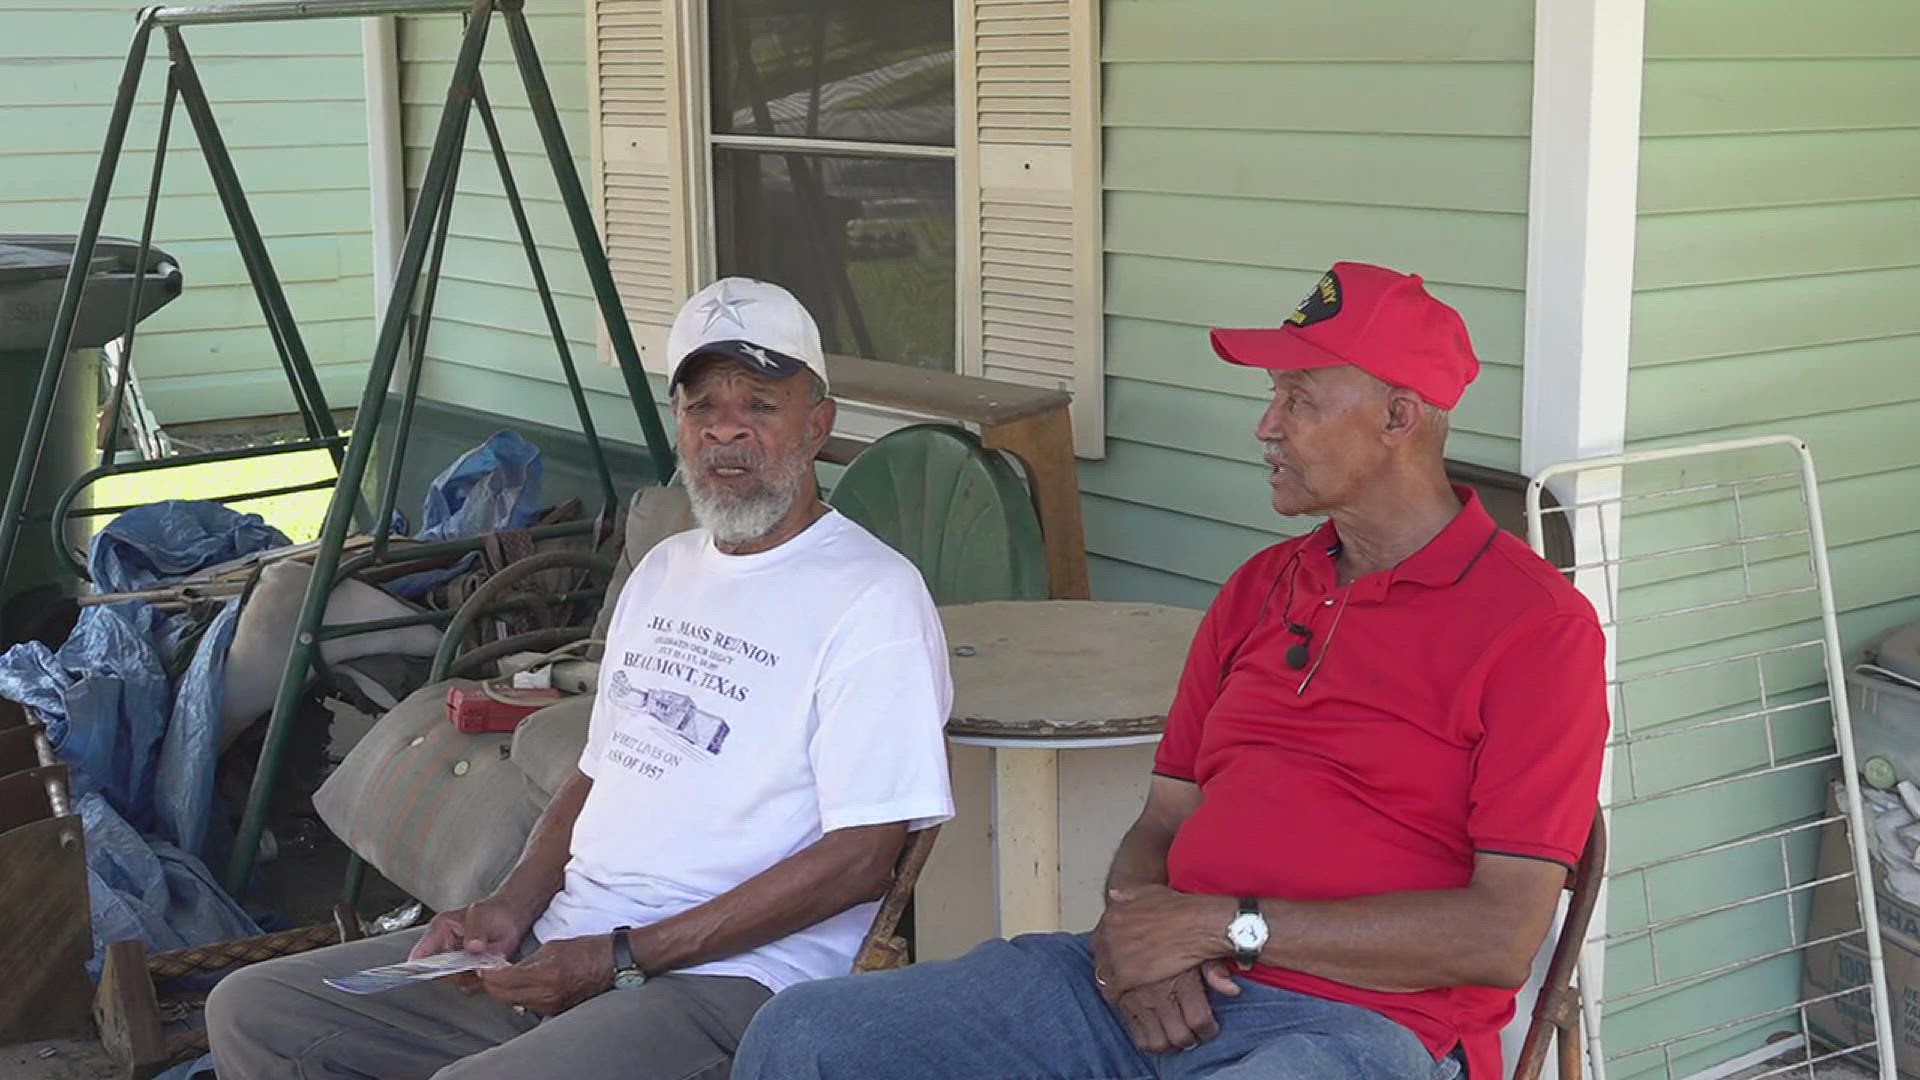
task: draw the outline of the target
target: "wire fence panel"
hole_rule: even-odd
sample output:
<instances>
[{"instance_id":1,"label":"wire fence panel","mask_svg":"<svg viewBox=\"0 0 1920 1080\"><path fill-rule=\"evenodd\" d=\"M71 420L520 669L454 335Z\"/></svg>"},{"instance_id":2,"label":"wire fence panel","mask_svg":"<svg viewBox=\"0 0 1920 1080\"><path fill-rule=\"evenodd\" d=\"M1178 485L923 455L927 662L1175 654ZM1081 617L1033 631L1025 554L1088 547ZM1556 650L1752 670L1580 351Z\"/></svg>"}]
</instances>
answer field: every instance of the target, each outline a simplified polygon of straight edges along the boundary
<instances>
[{"instance_id":1,"label":"wire fence panel","mask_svg":"<svg viewBox=\"0 0 1920 1080\"><path fill-rule=\"evenodd\" d=\"M1581 960L1590 1076L1615 1079L1720 1076L1813 1076L1817 1064L1850 1061L1889 1080L1894 1077L1890 1016L1872 888L1854 888L1867 874L1865 826L1849 723L1834 597L1812 460L1802 440L1781 436L1591 459L1548 468L1535 478L1529 494L1529 531L1539 552L1547 518L1562 515L1575 534L1577 558L1565 569L1595 604L1609 637L1612 728L1602 801L1612 839L1603 898ZM1551 484L1564 505L1543 507L1542 490Z\"/></svg>"}]
</instances>

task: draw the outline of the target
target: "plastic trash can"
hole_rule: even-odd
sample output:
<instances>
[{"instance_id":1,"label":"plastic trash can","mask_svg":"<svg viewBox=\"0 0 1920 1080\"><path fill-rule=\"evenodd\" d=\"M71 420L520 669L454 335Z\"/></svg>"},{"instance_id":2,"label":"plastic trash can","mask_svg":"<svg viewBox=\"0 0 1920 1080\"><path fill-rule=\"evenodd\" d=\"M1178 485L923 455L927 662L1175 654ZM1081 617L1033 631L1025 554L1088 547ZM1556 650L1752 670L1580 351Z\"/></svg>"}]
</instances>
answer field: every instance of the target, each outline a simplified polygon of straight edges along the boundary
<instances>
[{"instance_id":1,"label":"plastic trash can","mask_svg":"<svg viewBox=\"0 0 1920 1080\"><path fill-rule=\"evenodd\" d=\"M134 240L101 236L97 244L28 504L29 517L46 514L65 486L95 464L101 347L123 334L140 245ZM0 460L11 464L20 449L77 237L69 235L0 235ZM32 625L51 598L71 593L76 584L57 558L48 526L30 521L20 532L12 564L0 586L0 643L13 642L22 628ZM137 317L143 320L180 294L183 278L174 258L151 247ZM88 532L84 521L69 530L69 542L79 547Z\"/></svg>"}]
</instances>

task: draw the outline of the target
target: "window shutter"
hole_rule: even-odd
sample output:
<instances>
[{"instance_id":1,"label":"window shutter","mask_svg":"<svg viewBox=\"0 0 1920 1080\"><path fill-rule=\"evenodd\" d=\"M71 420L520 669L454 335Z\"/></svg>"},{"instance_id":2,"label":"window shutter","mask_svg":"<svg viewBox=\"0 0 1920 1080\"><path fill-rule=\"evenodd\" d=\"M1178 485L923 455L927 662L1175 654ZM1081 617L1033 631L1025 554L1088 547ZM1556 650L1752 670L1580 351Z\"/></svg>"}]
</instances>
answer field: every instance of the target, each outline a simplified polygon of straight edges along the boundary
<instances>
[{"instance_id":1,"label":"window shutter","mask_svg":"<svg viewBox=\"0 0 1920 1080\"><path fill-rule=\"evenodd\" d=\"M611 269L646 368L663 373L665 339L676 311L690 293L691 209L687 181L687 66L681 47L682 0L589 0L589 44L595 202ZM602 361L614 362L603 327L599 336Z\"/></svg>"},{"instance_id":2,"label":"window shutter","mask_svg":"<svg viewBox=\"0 0 1920 1080\"><path fill-rule=\"evenodd\" d=\"M958 0L958 118L961 358L962 373L1070 391L1076 448L1081 457L1104 457L1104 422L1098 0Z\"/></svg>"}]
</instances>

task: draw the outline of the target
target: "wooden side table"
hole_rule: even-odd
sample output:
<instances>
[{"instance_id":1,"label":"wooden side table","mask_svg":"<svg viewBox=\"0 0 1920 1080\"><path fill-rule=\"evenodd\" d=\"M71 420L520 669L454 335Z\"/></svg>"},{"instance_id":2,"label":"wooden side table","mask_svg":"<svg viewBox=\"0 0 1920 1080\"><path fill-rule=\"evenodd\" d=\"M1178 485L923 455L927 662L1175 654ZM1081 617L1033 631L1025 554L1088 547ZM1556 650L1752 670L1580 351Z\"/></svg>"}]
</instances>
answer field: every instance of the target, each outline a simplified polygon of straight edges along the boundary
<instances>
[{"instance_id":1,"label":"wooden side table","mask_svg":"<svg viewBox=\"0 0 1920 1080\"><path fill-rule=\"evenodd\" d=\"M978 426L983 446L1017 457L1025 471L1041 527L1048 563L1053 599L1087 599L1090 591L1068 393L947 372L834 355L828 361L837 398ZM820 457L844 465L861 446L852 440L834 439Z\"/></svg>"},{"instance_id":2,"label":"wooden side table","mask_svg":"<svg viewBox=\"0 0 1920 1080\"><path fill-rule=\"evenodd\" d=\"M953 744L986 747L993 756L994 857L999 933L1003 936L1061 928L1059 752L1158 742L1201 611L1157 605L1063 601L983 603L942 608L955 692L948 734Z\"/></svg>"}]
</instances>

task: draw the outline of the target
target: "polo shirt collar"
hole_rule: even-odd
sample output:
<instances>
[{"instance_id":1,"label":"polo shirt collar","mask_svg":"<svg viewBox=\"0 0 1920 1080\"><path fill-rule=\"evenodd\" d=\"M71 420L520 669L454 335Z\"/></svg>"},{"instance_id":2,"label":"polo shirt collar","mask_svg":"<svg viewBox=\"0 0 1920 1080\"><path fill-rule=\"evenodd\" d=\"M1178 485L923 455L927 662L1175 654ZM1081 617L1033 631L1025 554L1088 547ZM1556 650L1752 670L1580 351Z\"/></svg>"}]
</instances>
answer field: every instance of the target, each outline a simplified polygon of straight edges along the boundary
<instances>
[{"instance_id":1,"label":"polo shirt collar","mask_svg":"<svg viewBox=\"0 0 1920 1080\"><path fill-rule=\"evenodd\" d=\"M1352 583L1354 601L1381 600L1390 585L1408 583L1444 588L1458 582L1486 550L1497 529L1473 487L1454 485L1453 490L1462 503L1462 508L1442 531L1415 553L1389 571L1368 575ZM1329 520L1313 533L1304 553L1329 588L1334 578L1334 562L1341 545L1335 524Z\"/></svg>"}]
</instances>

